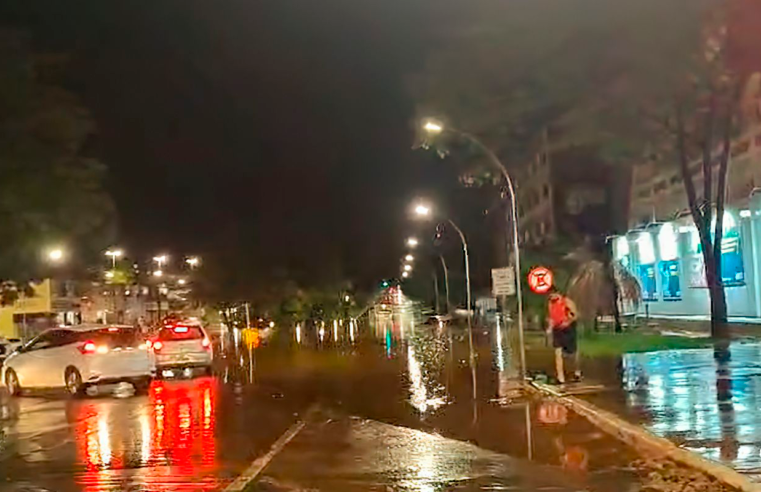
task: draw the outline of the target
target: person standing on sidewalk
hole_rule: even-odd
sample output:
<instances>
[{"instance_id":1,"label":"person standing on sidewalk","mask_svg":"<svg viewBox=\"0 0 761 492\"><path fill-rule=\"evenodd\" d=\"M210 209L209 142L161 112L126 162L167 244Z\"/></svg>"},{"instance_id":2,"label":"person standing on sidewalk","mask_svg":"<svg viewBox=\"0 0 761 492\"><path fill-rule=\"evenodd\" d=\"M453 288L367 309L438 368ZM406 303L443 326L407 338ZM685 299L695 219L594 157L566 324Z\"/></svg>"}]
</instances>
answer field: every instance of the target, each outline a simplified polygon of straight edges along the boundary
<instances>
[{"instance_id":1,"label":"person standing on sidewalk","mask_svg":"<svg viewBox=\"0 0 761 492\"><path fill-rule=\"evenodd\" d=\"M576 327L577 309L573 301L569 298L554 290L548 295L548 325L547 332L552 335L553 345L555 352L555 364L558 384L565 384L564 356L572 356L574 360L574 381L581 380L580 362L577 344L577 331Z\"/></svg>"}]
</instances>

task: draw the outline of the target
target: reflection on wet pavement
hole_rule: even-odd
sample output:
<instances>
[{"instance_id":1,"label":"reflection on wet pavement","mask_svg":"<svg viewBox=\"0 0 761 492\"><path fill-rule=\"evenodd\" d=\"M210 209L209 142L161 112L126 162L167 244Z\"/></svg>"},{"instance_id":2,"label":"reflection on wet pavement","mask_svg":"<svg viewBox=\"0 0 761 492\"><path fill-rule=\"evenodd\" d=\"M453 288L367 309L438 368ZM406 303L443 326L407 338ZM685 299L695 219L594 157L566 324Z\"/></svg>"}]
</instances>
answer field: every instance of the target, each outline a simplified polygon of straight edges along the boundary
<instances>
[{"instance_id":1,"label":"reflection on wet pavement","mask_svg":"<svg viewBox=\"0 0 761 492\"><path fill-rule=\"evenodd\" d=\"M354 491L381 490L428 492L447 490L463 490L578 491L581 483L569 480L560 471L484 450L470 444L410 429L377 422L357 419L342 419L321 425L311 424L268 466L265 476L255 490L317 490L343 492Z\"/></svg>"},{"instance_id":2,"label":"reflection on wet pavement","mask_svg":"<svg viewBox=\"0 0 761 492\"><path fill-rule=\"evenodd\" d=\"M734 342L726 348L665 351L636 354L626 354L623 358L623 388L627 391L626 402L629 412L655 434L669 438L687 449L697 452L710 459L722 462L742 472L755 475L754 479L761 479L761 344Z\"/></svg>"},{"instance_id":3,"label":"reflection on wet pavement","mask_svg":"<svg viewBox=\"0 0 761 492\"><path fill-rule=\"evenodd\" d=\"M148 395L117 398L109 394L75 400L60 396L7 399L8 419L0 420L0 476L15 487L59 492L143 490L158 491L220 490L267 450L304 410L316 403L338 417L333 423L311 425L275 459L264 487L319 484L325 490L372 490L377 484L388 484L396 490L441 490L490 488L496 490L544 490L540 486L559 486L557 490L620 491L638 482L628 467L634 454L582 418L549 401L523 401L512 403L504 397L510 359L507 329L478 334L477 400L473 400L473 382L469 364L467 334L462 327L417 325L411 312L380 317L375 324L303 324L282 340L256 350L255 366L247 351L233 347L219 364L218 376L185 380L153 382ZM297 469L282 463L300 463Z\"/></svg>"}]
</instances>

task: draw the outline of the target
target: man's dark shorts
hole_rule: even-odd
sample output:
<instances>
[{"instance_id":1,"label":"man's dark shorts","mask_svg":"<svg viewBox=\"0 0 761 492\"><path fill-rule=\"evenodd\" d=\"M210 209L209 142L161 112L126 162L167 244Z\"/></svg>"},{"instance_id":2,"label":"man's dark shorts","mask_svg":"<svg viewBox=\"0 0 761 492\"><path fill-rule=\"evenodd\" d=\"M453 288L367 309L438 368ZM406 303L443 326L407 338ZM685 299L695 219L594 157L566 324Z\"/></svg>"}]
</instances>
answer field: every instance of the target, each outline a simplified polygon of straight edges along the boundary
<instances>
[{"instance_id":1,"label":"man's dark shorts","mask_svg":"<svg viewBox=\"0 0 761 492\"><path fill-rule=\"evenodd\" d=\"M574 321L571 325L564 329L553 329L553 347L562 349L563 353L567 355L572 355L576 353L577 349L577 339L576 324Z\"/></svg>"}]
</instances>

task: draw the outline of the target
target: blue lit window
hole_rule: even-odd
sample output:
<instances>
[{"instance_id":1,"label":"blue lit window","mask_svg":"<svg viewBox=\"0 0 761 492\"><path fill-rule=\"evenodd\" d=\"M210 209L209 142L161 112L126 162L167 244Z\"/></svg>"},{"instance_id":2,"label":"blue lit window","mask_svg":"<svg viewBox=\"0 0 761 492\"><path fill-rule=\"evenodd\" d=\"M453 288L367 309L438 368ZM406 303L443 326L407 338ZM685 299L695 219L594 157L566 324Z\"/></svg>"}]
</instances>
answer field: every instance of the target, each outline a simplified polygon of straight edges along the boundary
<instances>
[{"instance_id":1,"label":"blue lit window","mask_svg":"<svg viewBox=\"0 0 761 492\"><path fill-rule=\"evenodd\" d=\"M642 296L644 301L657 301L657 291L655 273L655 268L653 264L639 265L639 279L642 286Z\"/></svg>"},{"instance_id":2,"label":"blue lit window","mask_svg":"<svg viewBox=\"0 0 761 492\"><path fill-rule=\"evenodd\" d=\"M667 261L661 261L659 265L663 295L663 300L668 301L681 300L682 296L680 283L679 264L679 260L669 260Z\"/></svg>"},{"instance_id":3,"label":"blue lit window","mask_svg":"<svg viewBox=\"0 0 761 492\"><path fill-rule=\"evenodd\" d=\"M721 257L722 279L725 286L740 285L744 285L745 281L741 242L739 233L736 228L725 232L725 236L722 240L722 252Z\"/></svg>"},{"instance_id":4,"label":"blue lit window","mask_svg":"<svg viewBox=\"0 0 761 492\"><path fill-rule=\"evenodd\" d=\"M725 212L723 220L723 234L721 248L721 257L722 281L725 286L736 286L745 285L745 278L742 246L740 232L734 216L729 212ZM702 246L699 241L696 229L693 233L691 248L695 254L701 254ZM715 218L711 228L713 237Z\"/></svg>"}]
</instances>

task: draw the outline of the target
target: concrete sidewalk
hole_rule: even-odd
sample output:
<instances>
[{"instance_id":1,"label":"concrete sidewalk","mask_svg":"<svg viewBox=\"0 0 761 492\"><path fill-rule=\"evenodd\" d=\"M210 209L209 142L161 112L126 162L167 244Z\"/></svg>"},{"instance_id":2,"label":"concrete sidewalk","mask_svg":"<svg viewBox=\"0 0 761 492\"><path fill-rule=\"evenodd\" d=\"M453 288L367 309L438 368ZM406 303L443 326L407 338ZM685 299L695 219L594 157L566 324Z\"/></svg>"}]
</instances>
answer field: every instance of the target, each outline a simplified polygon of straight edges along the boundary
<instances>
[{"instance_id":1,"label":"concrete sidewalk","mask_svg":"<svg viewBox=\"0 0 761 492\"><path fill-rule=\"evenodd\" d=\"M585 374L588 379L604 383L605 391L578 397L640 426L657 436L664 437L682 448L734 469L756 482L761 482L761 343L753 340L737 340L727 347L674 350L626 354L618 360L585 360Z\"/></svg>"}]
</instances>

